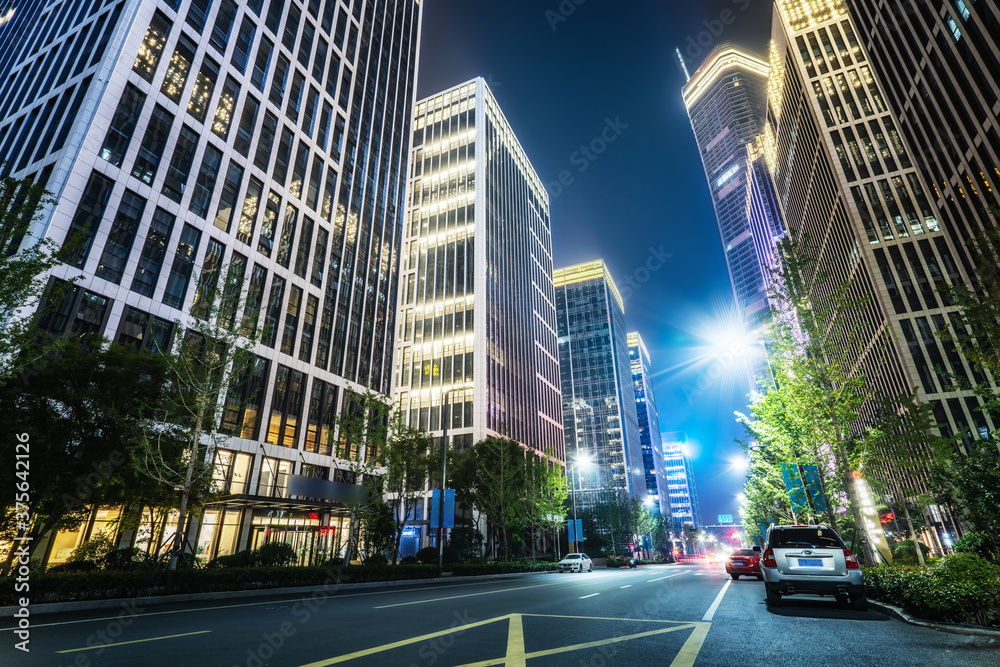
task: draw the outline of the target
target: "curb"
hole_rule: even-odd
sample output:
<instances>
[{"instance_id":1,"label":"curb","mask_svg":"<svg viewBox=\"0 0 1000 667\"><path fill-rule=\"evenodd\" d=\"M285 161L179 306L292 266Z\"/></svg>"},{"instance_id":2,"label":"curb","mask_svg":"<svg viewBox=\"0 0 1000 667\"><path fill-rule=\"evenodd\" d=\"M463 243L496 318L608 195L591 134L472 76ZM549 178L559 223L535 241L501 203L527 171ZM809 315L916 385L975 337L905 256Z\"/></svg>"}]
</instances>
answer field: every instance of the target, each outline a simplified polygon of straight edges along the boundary
<instances>
[{"instance_id":1,"label":"curb","mask_svg":"<svg viewBox=\"0 0 1000 667\"><path fill-rule=\"evenodd\" d=\"M404 587L416 584L433 584L443 582L451 583L467 580L487 580L509 578L530 574L546 574L559 572L512 573L464 577L452 577L450 572L440 578L357 583L331 584L264 589L181 594L159 596L47 603L37 603L28 607L31 616L49 614L119 608L120 607L143 607L188 602L293 595L302 595L319 592L325 593L363 589ZM21 608L17 606L0 606L0 619L14 618L14 613Z\"/></svg>"},{"instance_id":2,"label":"curb","mask_svg":"<svg viewBox=\"0 0 1000 667\"><path fill-rule=\"evenodd\" d=\"M912 625L924 627L935 630L956 634L989 637L991 643L1000 640L1000 630L996 630L961 624L946 624L925 620L909 615L900 607L886 603L869 599L869 607L881 613Z\"/></svg>"}]
</instances>

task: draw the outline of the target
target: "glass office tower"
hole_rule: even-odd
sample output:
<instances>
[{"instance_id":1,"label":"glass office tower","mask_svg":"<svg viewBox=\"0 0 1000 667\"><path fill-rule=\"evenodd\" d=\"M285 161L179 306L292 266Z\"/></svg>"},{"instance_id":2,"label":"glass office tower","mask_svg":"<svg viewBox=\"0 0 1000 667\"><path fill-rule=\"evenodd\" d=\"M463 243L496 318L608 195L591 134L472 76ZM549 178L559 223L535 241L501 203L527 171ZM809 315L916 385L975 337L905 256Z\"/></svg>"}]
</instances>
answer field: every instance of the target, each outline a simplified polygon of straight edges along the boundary
<instances>
[{"instance_id":1,"label":"glass office tower","mask_svg":"<svg viewBox=\"0 0 1000 667\"><path fill-rule=\"evenodd\" d=\"M412 155L398 317L397 380L395 399L411 424L441 436L445 422L452 445L460 450L490 436L504 436L561 463L564 457L560 402L548 195L485 81L478 78L417 102L414 117Z\"/></svg>"},{"instance_id":2,"label":"glass office tower","mask_svg":"<svg viewBox=\"0 0 1000 667\"><path fill-rule=\"evenodd\" d=\"M576 483L578 507L593 505L601 489L614 489L644 500L646 486L626 332L624 324L624 304L616 285L603 261L597 261L555 270L555 301L558 314L559 356L564 430L567 435L567 458L575 462L589 459L590 465L572 463L569 472Z\"/></svg>"},{"instance_id":3,"label":"glass office tower","mask_svg":"<svg viewBox=\"0 0 1000 667\"><path fill-rule=\"evenodd\" d=\"M627 336L638 427L646 485L646 503L651 513L657 513L666 518L670 517L669 498L664 466L659 417L653 383L650 357L647 348L638 332L629 332Z\"/></svg>"},{"instance_id":4,"label":"glass office tower","mask_svg":"<svg viewBox=\"0 0 1000 667\"><path fill-rule=\"evenodd\" d=\"M664 467L668 488L672 521L671 529L675 539L683 539L685 525L700 528L702 523L694 473L690 460L685 451L686 436L685 432L666 432L661 435L663 449Z\"/></svg>"},{"instance_id":5,"label":"glass office tower","mask_svg":"<svg viewBox=\"0 0 1000 667\"><path fill-rule=\"evenodd\" d=\"M288 495L288 482L298 476L346 480L346 462L334 458L329 437L346 390L367 387L386 395L390 388L398 264L421 12L418 0L213 0L102 0L40 4L28 1L0 29L0 156L10 174L43 183L57 198L33 231L62 245L77 237L83 243L51 272L53 281L83 275L45 327L53 333L93 333L142 348L167 348L189 314L197 288L210 288L225 265L230 279L259 294L260 325L266 332L249 391L219 427L230 436L214 456L220 501L208 506L197 539L199 554L208 558L278 539L293 543L305 563L329 557L339 543L341 507ZM59 535L53 555L90 535ZM235 426L255 414L246 429Z\"/></svg>"},{"instance_id":6,"label":"glass office tower","mask_svg":"<svg viewBox=\"0 0 1000 667\"><path fill-rule=\"evenodd\" d=\"M746 200L747 174L746 170L747 144L763 131L766 108L768 65L764 60L741 48L730 44L720 44L687 83L683 90L683 97L702 159L723 245L736 302L742 319L751 327L759 322L767 312L768 304L762 268L756 252L747 214Z\"/></svg>"},{"instance_id":7,"label":"glass office tower","mask_svg":"<svg viewBox=\"0 0 1000 667\"><path fill-rule=\"evenodd\" d=\"M850 326L863 340L863 349L850 352L850 360L867 378L869 392L890 397L915 391L919 401L931 404L940 423L967 426L976 418L985 429L995 427L979 408L979 399L970 391L954 391L948 373L969 378L972 370L952 345L936 339L935 332L949 327L956 313L950 303L936 291L943 285L965 282L970 278L947 229L961 223L939 211L935 199L940 200L933 180L915 165L912 152L884 86L887 74L874 67L860 41L845 1L782 0L775 5L768 120L763 137L765 157L790 235L825 240L818 268L851 283L853 294L870 299L863 312L851 314ZM881 478L897 499L910 495L904 490L927 488L923 472L904 479L897 470L877 469L872 473ZM938 535L950 530L929 512L930 544L939 549Z\"/></svg>"},{"instance_id":8,"label":"glass office tower","mask_svg":"<svg viewBox=\"0 0 1000 667\"><path fill-rule=\"evenodd\" d=\"M993 229L997 223L990 211L1000 207L997 188L1000 178L1000 9L996 2L957 1L935 4L913 3L914 11L901 12L891 5L864 0L856 0L848 5L861 45L869 57L888 104L899 123L899 131L911 151L911 160L929 188L928 195L944 220L943 229L965 274L975 279L976 268L965 244L983 230ZM997 416L982 412L980 400L967 394L945 396L946 379L927 374L927 393L937 394L937 420L948 434L960 435L966 443L989 436L990 429L1000 427ZM922 335L908 343L938 367L938 360L955 354L949 344ZM960 377L970 378L962 363Z\"/></svg>"}]
</instances>

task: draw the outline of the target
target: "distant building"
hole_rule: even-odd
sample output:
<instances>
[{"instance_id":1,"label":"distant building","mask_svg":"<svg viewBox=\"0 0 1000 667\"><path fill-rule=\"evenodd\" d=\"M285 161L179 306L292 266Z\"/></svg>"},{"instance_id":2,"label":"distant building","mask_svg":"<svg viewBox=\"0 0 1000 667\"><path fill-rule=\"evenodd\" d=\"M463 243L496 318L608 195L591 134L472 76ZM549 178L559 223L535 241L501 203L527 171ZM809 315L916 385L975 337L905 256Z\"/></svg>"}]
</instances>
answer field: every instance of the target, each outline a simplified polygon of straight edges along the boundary
<instances>
[{"instance_id":1,"label":"distant building","mask_svg":"<svg viewBox=\"0 0 1000 667\"><path fill-rule=\"evenodd\" d=\"M647 502L651 512L659 514L669 520L671 516L660 431L660 424L652 378L650 357L641 337L636 331L627 334L640 442L646 483Z\"/></svg>"},{"instance_id":2,"label":"distant building","mask_svg":"<svg viewBox=\"0 0 1000 667\"><path fill-rule=\"evenodd\" d=\"M742 319L751 324L759 322L769 308L762 269L747 215L746 196L748 179L747 170L747 144L763 131L766 113L768 66L767 61L733 44L720 44L690 79L683 90L683 97L699 149L715 211L735 298Z\"/></svg>"},{"instance_id":3,"label":"distant building","mask_svg":"<svg viewBox=\"0 0 1000 667\"><path fill-rule=\"evenodd\" d=\"M610 487L642 499L647 494L624 318L624 304L617 287L602 260L592 262L556 270L554 274L558 318L559 362L567 462L571 481L578 472L580 506L592 505L599 491ZM575 469L573 461L590 458L594 465Z\"/></svg>"},{"instance_id":4,"label":"distant building","mask_svg":"<svg viewBox=\"0 0 1000 667\"><path fill-rule=\"evenodd\" d=\"M665 471L668 487L672 520L672 530L676 538L683 538L684 527L689 525L699 529L702 524L694 473L689 457L685 452L686 436L685 432L666 432L661 435Z\"/></svg>"}]
</instances>

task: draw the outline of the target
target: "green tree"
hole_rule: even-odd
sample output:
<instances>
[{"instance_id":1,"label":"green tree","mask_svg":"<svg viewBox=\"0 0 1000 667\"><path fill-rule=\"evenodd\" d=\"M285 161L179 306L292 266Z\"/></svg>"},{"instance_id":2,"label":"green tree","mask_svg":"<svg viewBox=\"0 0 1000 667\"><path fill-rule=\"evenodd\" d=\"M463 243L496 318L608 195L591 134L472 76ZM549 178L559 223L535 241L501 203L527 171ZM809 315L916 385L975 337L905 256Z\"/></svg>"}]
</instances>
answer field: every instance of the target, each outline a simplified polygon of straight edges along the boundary
<instances>
[{"instance_id":1,"label":"green tree","mask_svg":"<svg viewBox=\"0 0 1000 667\"><path fill-rule=\"evenodd\" d=\"M536 562L536 546L545 531L557 526L561 526L565 519L565 502L568 497L568 487L562 466L531 452L525 459L525 482L524 497L518 508L519 524L529 535L532 562Z\"/></svg>"},{"instance_id":2,"label":"green tree","mask_svg":"<svg viewBox=\"0 0 1000 667\"><path fill-rule=\"evenodd\" d=\"M163 391L167 370L164 357L125 346L66 338L56 343L45 366L39 366L26 384L12 383L0 386L0 413L17 417L0 420L0 457L15 463L18 453L27 452L26 463L0 467L0 479L5 487L19 489L18 504L6 507L1 528L5 537L26 537L32 554L48 531L75 528L88 516L88 506L113 504L121 499L123 485L130 475L130 451L141 436L142 425ZM17 448L17 443L27 440L27 447Z\"/></svg>"},{"instance_id":3,"label":"green tree","mask_svg":"<svg viewBox=\"0 0 1000 667\"><path fill-rule=\"evenodd\" d=\"M46 294L45 274L58 263L56 246L50 239L31 239L32 227L41 217L52 200L44 188L27 179L16 179L4 175L0 180L0 386L21 373L26 382L49 357L58 354L52 347L54 341L39 334L35 326L36 312L44 294L49 302L58 303L66 289L70 288L72 281L64 282Z\"/></svg>"},{"instance_id":4,"label":"green tree","mask_svg":"<svg viewBox=\"0 0 1000 667\"><path fill-rule=\"evenodd\" d=\"M459 453L454 464L451 468L454 487L463 504L477 508L488 519L488 538L493 548L502 551L505 562L510 562L510 534L522 524L520 514L526 491L526 451L517 441L499 437L490 437ZM498 539L494 539L494 533L498 533Z\"/></svg>"},{"instance_id":5,"label":"green tree","mask_svg":"<svg viewBox=\"0 0 1000 667\"><path fill-rule=\"evenodd\" d=\"M166 396L148 422L137 454L141 470L155 481L177 490L179 516L169 568L176 568L179 557L189 550L190 513L199 510L212 492L215 450L232 436L220 430L231 388L245 380L256 366L259 358L252 351L262 333L248 331L244 321L256 321L258 313L248 305L254 301L254 294L240 294L242 276L232 267L207 266L198 278L191 315L186 322L176 321L173 352L162 355L168 368ZM236 315L244 312L244 319L238 322Z\"/></svg>"}]
</instances>

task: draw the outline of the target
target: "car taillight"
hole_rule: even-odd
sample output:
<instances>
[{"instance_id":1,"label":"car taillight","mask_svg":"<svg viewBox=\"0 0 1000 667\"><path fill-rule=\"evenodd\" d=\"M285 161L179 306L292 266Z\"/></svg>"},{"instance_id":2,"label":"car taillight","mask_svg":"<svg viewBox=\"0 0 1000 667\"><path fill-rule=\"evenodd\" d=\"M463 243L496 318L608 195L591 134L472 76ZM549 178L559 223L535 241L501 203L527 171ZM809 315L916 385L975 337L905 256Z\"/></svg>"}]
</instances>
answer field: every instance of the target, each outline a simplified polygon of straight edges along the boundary
<instances>
[{"instance_id":1,"label":"car taillight","mask_svg":"<svg viewBox=\"0 0 1000 667\"><path fill-rule=\"evenodd\" d=\"M766 567L776 567L776 561L774 555L773 549L767 548L762 555L763 565Z\"/></svg>"},{"instance_id":2,"label":"car taillight","mask_svg":"<svg viewBox=\"0 0 1000 667\"><path fill-rule=\"evenodd\" d=\"M843 551L846 563L847 569L859 569L859 563L856 556L848 549L843 549Z\"/></svg>"}]
</instances>

